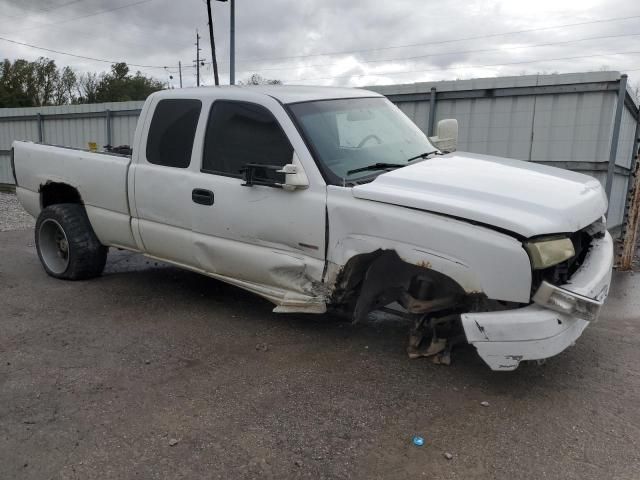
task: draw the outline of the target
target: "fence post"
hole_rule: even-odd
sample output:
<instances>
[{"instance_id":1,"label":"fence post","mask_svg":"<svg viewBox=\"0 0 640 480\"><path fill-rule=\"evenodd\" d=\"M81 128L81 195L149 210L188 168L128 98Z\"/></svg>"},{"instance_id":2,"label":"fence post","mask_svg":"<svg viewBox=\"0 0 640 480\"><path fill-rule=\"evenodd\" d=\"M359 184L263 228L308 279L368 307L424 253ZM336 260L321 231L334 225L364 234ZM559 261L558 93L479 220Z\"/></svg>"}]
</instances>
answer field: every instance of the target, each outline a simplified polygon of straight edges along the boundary
<instances>
[{"instance_id":1,"label":"fence post","mask_svg":"<svg viewBox=\"0 0 640 480\"><path fill-rule=\"evenodd\" d=\"M430 136L434 136L435 134L434 130L436 102L436 88L432 87L430 91L430 107L428 120L427 135Z\"/></svg>"},{"instance_id":2,"label":"fence post","mask_svg":"<svg viewBox=\"0 0 640 480\"><path fill-rule=\"evenodd\" d=\"M41 113L37 113L37 120L38 136L38 140L41 144L44 140L44 129L43 127L44 119Z\"/></svg>"},{"instance_id":3,"label":"fence post","mask_svg":"<svg viewBox=\"0 0 640 480\"><path fill-rule=\"evenodd\" d=\"M622 234L623 240L619 266L620 270L631 270L636 249L638 229L638 224L640 220L640 173L638 170L638 158L637 153L640 130L640 107L636 119L636 126L633 146L628 189L627 202L625 209L625 215Z\"/></svg>"},{"instance_id":4,"label":"fence post","mask_svg":"<svg viewBox=\"0 0 640 480\"><path fill-rule=\"evenodd\" d=\"M106 141L107 145L112 146L112 113L110 109L106 109L105 113L106 117Z\"/></svg>"},{"instance_id":5,"label":"fence post","mask_svg":"<svg viewBox=\"0 0 640 480\"><path fill-rule=\"evenodd\" d=\"M613 128L611 139L611 143L605 190L609 204L610 206L611 202L612 186L614 177L618 144L619 138L621 121L626 93L627 78L627 74L622 74L619 81L618 95Z\"/></svg>"}]
</instances>

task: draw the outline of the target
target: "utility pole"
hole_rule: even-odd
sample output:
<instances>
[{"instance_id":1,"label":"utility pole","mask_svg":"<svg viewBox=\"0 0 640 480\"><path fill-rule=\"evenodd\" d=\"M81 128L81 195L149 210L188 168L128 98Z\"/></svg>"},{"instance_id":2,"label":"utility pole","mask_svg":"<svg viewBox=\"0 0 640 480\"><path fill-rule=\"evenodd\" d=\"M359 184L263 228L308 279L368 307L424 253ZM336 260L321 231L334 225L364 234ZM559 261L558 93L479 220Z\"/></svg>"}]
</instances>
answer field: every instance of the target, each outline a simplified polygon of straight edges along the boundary
<instances>
[{"instance_id":1,"label":"utility pole","mask_svg":"<svg viewBox=\"0 0 640 480\"><path fill-rule=\"evenodd\" d=\"M235 85L235 0L230 0L230 85Z\"/></svg>"},{"instance_id":2,"label":"utility pole","mask_svg":"<svg viewBox=\"0 0 640 480\"><path fill-rule=\"evenodd\" d=\"M178 64L179 70L179 82L180 88L183 88L182 78L182 74L181 61L179 61L179 66Z\"/></svg>"},{"instance_id":3,"label":"utility pole","mask_svg":"<svg viewBox=\"0 0 640 480\"><path fill-rule=\"evenodd\" d=\"M199 41L201 37L200 37L197 28L196 31L196 58L195 62L196 66L196 73L197 85L199 88L200 84L200 52L201 48L199 46Z\"/></svg>"},{"instance_id":4,"label":"utility pole","mask_svg":"<svg viewBox=\"0 0 640 480\"><path fill-rule=\"evenodd\" d=\"M214 82L217 87L219 84L218 68L215 50L215 46L213 30L212 15L211 4L211 0L207 0L206 3L207 4L208 22L210 41L211 47L212 63L214 75Z\"/></svg>"}]
</instances>

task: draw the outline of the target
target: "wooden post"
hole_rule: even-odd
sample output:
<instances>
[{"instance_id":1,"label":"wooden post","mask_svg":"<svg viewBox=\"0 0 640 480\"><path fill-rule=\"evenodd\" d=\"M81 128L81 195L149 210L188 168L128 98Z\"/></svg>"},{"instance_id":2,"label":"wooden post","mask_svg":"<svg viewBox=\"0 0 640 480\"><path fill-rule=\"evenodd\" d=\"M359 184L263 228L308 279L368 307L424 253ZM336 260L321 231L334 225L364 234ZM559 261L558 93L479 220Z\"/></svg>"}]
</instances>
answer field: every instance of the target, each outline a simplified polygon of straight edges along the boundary
<instances>
[{"instance_id":1,"label":"wooden post","mask_svg":"<svg viewBox=\"0 0 640 480\"><path fill-rule=\"evenodd\" d=\"M625 228L619 266L619 270L625 271L631 269L636 251L636 247L638 240L638 228L640 221L640 173L638 170L640 163L636 161L634 171L630 180L633 182L633 187L630 192L629 197L629 205L627 215L627 220Z\"/></svg>"}]
</instances>

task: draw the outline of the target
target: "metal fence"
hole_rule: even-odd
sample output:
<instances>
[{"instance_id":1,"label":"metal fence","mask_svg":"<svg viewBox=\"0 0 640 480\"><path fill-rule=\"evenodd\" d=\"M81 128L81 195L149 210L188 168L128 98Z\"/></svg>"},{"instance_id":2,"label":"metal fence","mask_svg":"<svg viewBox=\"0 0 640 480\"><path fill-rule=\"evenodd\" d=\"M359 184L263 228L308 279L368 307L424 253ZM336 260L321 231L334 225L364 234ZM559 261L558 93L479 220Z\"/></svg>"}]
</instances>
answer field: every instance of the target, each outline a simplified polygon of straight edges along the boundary
<instances>
[{"instance_id":1,"label":"metal fence","mask_svg":"<svg viewBox=\"0 0 640 480\"><path fill-rule=\"evenodd\" d=\"M609 225L615 227L623 225L630 173L633 167L633 152L637 151L638 126L640 119L637 107L626 88L626 77L618 72L595 72L578 74L520 76L368 87L385 95L396 104L428 135L434 135L438 119L455 118L459 121L458 150L503 156L546 164L581 172L597 177L607 189L610 198ZM35 108L0 109L0 183L13 183L9 162L9 150L12 140L29 140L74 147L86 148L89 141L102 145L131 144L142 101Z\"/></svg>"},{"instance_id":2,"label":"metal fence","mask_svg":"<svg viewBox=\"0 0 640 480\"><path fill-rule=\"evenodd\" d=\"M624 221L630 175L637 146L639 120L638 108L627 89L626 76L616 72L592 72L592 73L506 77L368 87L386 96L397 105L428 135L435 135L436 122L445 118L457 118L459 125L458 150L502 156L546 164L595 176L609 192L610 204L608 218L610 227L620 227Z\"/></svg>"},{"instance_id":3,"label":"metal fence","mask_svg":"<svg viewBox=\"0 0 640 480\"><path fill-rule=\"evenodd\" d=\"M71 105L47 107L0 109L0 184L14 184L10 166L10 149L13 140L24 140L80 148L88 148L88 142L96 142L98 146L132 144L137 120L144 102L119 102L84 105Z\"/></svg>"}]
</instances>

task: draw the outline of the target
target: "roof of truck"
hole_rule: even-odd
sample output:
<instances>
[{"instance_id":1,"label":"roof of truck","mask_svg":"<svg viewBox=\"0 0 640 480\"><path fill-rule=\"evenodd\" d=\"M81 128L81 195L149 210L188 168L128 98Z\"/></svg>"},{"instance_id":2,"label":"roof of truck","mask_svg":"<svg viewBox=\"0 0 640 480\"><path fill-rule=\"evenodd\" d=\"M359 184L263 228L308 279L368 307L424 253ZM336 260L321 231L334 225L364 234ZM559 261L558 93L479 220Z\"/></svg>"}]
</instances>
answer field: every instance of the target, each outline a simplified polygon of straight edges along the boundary
<instances>
[{"instance_id":1,"label":"roof of truck","mask_svg":"<svg viewBox=\"0 0 640 480\"><path fill-rule=\"evenodd\" d=\"M378 93L362 89L352 88L313 86L277 85L252 85L250 86L227 86L191 88L168 90L164 90L155 94L164 97L191 95L197 94L197 98L212 97L218 97L222 90L237 92L244 90L254 93L262 94L272 97L285 104L308 101L344 98L365 97L378 97L383 96Z\"/></svg>"}]
</instances>

